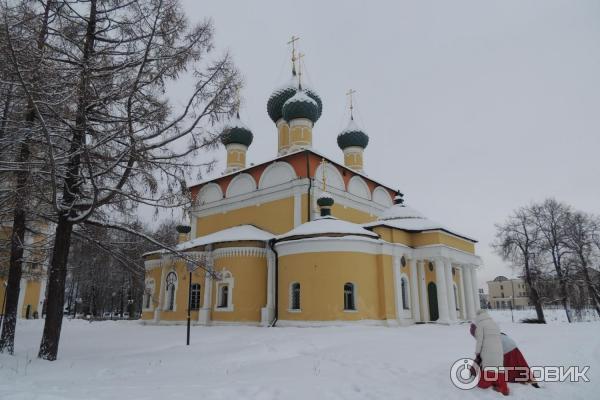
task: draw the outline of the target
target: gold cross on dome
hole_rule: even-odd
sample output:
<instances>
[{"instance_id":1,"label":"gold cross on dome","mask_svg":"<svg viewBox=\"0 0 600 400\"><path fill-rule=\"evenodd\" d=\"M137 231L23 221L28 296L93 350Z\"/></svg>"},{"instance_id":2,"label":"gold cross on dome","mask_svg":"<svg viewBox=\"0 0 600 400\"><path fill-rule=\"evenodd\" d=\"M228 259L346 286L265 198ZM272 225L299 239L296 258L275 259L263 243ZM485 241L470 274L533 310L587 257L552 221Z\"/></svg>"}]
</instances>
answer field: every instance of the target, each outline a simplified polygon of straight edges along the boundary
<instances>
[{"instance_id":1,"label":"gold cross on dome","mask_svg":"<svg viewBox=\"0 0 600 400\"><path fill-rule=\"evenodd\" d=\"M295 44L300 38L297 36L292 35L290 41L287 42L287 44L292 46L292 57L291 55L292 67L295 74L296 51Z\"/></svg>"},{"instance_id":2,"label":"gold cross on dome","mask_svg":"<svg viewBox=\"0 0 600 400\"><path fill-rule=\"evenodd\" d=\"M352 89L348 89L350 90L345 94L349 97L349 104L351 119L353 119L353 94L357 92L356 91Z\"/></svg>"},{"instance_id":3,"label":"gold cross on dome","mask_svg":"<svg viewBox=\"0 0 600 400\"><path fill-rule=\"evenodd\" d=\"M301 89L302 70L302 68L301 59L306 55L303 53L298 53L297 62L298 60L298 80L299 88Z\"/></svg>"}]
</instances>

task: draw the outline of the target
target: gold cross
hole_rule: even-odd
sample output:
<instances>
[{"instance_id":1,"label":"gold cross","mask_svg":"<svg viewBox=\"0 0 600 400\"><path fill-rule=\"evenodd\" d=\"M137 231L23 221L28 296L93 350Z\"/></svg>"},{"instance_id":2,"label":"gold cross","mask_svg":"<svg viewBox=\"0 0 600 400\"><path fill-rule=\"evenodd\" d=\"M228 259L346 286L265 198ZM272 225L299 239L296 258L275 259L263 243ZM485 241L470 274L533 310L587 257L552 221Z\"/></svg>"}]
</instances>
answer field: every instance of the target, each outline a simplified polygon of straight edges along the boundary
<instances>
[{"instance_id":1,"label":"gold cross","mask_svg":"<svg viewBox=\"0 0 600 400\"><path fill-rule=\"evenodd\" d=\"M301 59L306 55L303 53L298 53L297 62L298 60L298 78L299 88L301 89L302 70L302 68Z\"/></svg>"},{"instance_id":2,"label":"gold cross","mask_svg":"<svg viewBox=\"0 0 600 400\"><path fill-rule=\"evenodd\" d=\"M292 46L292 57L291 59L294 67L295 64L294 64L296 60L295 46L295 42L299 40L300 38L296 36L292 35L291 40L287 42L287 44Z\"/></svg>"},{"instance_id":3,"label":"gold cross","mask_svg":"<svg viewBox=\"0 0 600 400\"><path fill-rule=\"evenodd\" d=\"M349 106L351 115L351 119L353 119L353 94L357 92L351 88L346 94L348 97L349 95L350 104Z\"/></svg>"}]
</instances>

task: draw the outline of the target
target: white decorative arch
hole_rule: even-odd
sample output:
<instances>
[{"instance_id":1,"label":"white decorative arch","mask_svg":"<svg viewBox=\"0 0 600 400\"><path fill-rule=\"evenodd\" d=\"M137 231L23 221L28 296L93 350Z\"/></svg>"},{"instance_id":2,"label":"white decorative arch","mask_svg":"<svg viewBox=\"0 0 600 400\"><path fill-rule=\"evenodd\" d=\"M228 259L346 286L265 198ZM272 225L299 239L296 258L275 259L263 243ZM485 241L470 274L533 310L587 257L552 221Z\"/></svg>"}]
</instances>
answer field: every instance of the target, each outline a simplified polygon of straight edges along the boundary
<instances>
[{"instance_id":1,"label":"white decorative arch","mask_svg":"<svg viewBox=\"0 0 600 400\"><path fill-rule=\"evenodd\" d=\"M226 191L226 196L227 198L244 194L249 193L256 190L256 183L253 177L245 172L234 177L229 184Z\"/></svg>"},{"instance_id":2,"label":"white decorative arch","mask_svg":"<svg viewBox=\"0 0 600 400\"><path fill-rule=\"evenodd\" d=\"M198 205L202 205L220 200L223 198L223 193L219 185L215 183L208 183L201 188L197 196L196 202Z\"/></svg>"},{"instance_id":3,"label":"white decorative arch","mask_svg":"<svg viewBox=\"0 0 600 400\"><path fill-rule=\"evenodd\" d=\"M326 185L340 190L345 191L345 186L343 178L337 168L329 163L326 163L325 172ZM323 170L323 164L320 164L315 173L315 180L319 188L322 184Z\"/></svg>"},{"instance_id":4,"label":"white decorative arch","mask_svg":"<svg viewBox=\"0 0 600 400\"><path fill-rule=\"evenodd\" d=\"M359 176L355 175L350 180L348 184L348 192L362 198L367 199L371 198L371 194L368 186L366 182Z\"/></svg>"},{"instance_id":5,"label":"white decorative arch","mask_svg":"<svg viewBox=\"0 0 600 400\"><path fill-rule=\"evenodd\" d=\"M285 183L289 182L297 178L297 176L294 169L289 163L281 161L273 163L266 168L263 172L260 178L258 187L261 189L274 186Z\"/></svg>"},{"instance_id":6,"label":"white decorative arch","mask_svg":"<svg viewBox=\"0 0 600 400\"><path fill-rule=\"evenodd\" d=\"M387 190L380 186L379 186L374 189L372 197L373 201L381 205L389 207L393 204L392 198Z\"/></svg>"}]
</instances>

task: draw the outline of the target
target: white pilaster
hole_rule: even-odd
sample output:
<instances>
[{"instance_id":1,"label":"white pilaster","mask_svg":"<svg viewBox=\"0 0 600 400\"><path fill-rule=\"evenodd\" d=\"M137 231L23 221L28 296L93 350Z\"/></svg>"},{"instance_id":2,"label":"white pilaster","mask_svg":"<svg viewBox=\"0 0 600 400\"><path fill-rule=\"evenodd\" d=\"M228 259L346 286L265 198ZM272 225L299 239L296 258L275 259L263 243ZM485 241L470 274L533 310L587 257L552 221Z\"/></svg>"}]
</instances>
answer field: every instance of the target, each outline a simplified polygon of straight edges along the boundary
<instances>
[{"instance_id":1,"label":"white pilaster","mask_svg":"<svg viewBox=\"0 0 600 400\"><path fill-rule=\"evenodd\" d=\"M448 304L447 283L445 275L445 263L443 258L436 258L435 261L436 283L437 288L437 292L438 312L439 316L437 321L438 323L447 324L449 323L449 311Z\"/></svg>"},{"instance_id":2,"label":"white pilaster","mask_svg":"<svg viewBox=\"0 0 600 400\"><path fill-rule=\"evenodd\" d=\"M420 295L421 303L422 317L421 321L425 322L430 320L429 310L428 303L428 297L426 281L424 262L423 260L418 260L417 263L418 275L420 286Z\"/></svg>"},{"instance_id":3,"label":"white pilaster","mask_svg":"<svg viewBox=\"0 0 600 400\"><path fill-rule=\"evenodd\" d=\"M466 304L465 293L464 286L465 288L464 277L464 268L462 267L456 270L460 273L460 278L459 283L460 281L459 290L461 304L460 307L461 314L460 312L460 319L465 320L467 319L467 313Z\"/></svg>"},{"instance_id":4,"label":"white pilaster","mask_svg":"<svg viewBox=\"0 0 600 400\"><path fill-rule=\"evenodd\" d=\"M456 304L454 292L454 283L453 279L451 262L449 259L445 259L444 264L446 283L448 303L449 316L449 320L453 322L458 320L457 319Z\"/></svg>"},{"instance_id":5,"label":"white pilaster","mask_svg":"<svg viewBox=\"0 0 600 400\"><path fill-rule=\"evenodd\" d=\"M212 250L209 246L206 250L206 266L207 272L205 273L204 292L203 304L198 313L198 322L204 325L208 325L210 321L211 310L212 304L212 291L213 281L209 271L212 272L213 270L213 255Z\"/></svg>"},{"instance_id":6,"label":"white pilaster","mask_svg":"<svg viewBox=\"0 0 600 400\"><path fill-rule=\"evenodd\" d=\"M302 223L301 218L301 209L302 203L301 194L299 193L295 193L294 196L294 227L296 227Z\"/></svg>"},{"instance_id":7,"label":"white pilaster","mask_svg":"<svg viewBox=\"0 0 600 400\"><path fill-rule=\"evenodd\" d=\"M156 289L159 290L159 294L158 305L154 309L154 322L160 322L160 316L162 309L164 299L165 285L165 281L166 277L165 274L167 267L161 263L161 279L160 283Z\"/></svg>"},{"instance_id":8,"label":"white pilaster","mask_svg":"<svg viewBox=\"0 0 600 400\"><path fill-rule=\"evenodd\" d=\"M472 288L474 299L474 306L475 312L479 310L480 308L480 303L478 289L478 284L476 270L475 265L471 265L470 271L471 273Z\"/></svg>"},{"instance_id":9,"label":"white pilaster","mask_svg":"<svg viewBox=\"0 0 600 400\"><path fill-rule=\"evenodd\" d=\"M472 277L470 270L472 268L468 265L462 265L463 276L463 280L465 288L465 292L467 312L467 319L471 320L475 320L475 309L473 296L472 283L471 281Z\"/></svg>"},{"instance_id":10,"label":"white pilaster","mask_svg":"<svg viewBox=\"0 0 600 400\"><path fill-rule=\"evenodd\" d=\"M412 316L415 322L421 322L420 315L420 311L418 289L418 283L416 263L416 259L409 259L408 261L409 265L411 290Z\"/></svg>"},{"instance_id":11,"label":"white pilaster","mask_svg":"<svg viewBox=\"0 0 600 400\"><path fill-rule=\"evenodd\" d=\"M24 313L23 306L25 294L27 287L27 280L23 277L20 281L20 287L18 300L17 317L18 318L24 318L25 314Z\"/></svg>"},{"instance_id":12,"label":"white pilaster","mask_svg":"<svg viewBox=\"0 0 600 400\"><path fill-rule=\"evenodd\" d=\"M267 253L267 302L266 306L261 309L261 326L269 326L274 317L275 282L275 268L276 261L274 252L268 248Z\"/></svg>"}]
</instances>

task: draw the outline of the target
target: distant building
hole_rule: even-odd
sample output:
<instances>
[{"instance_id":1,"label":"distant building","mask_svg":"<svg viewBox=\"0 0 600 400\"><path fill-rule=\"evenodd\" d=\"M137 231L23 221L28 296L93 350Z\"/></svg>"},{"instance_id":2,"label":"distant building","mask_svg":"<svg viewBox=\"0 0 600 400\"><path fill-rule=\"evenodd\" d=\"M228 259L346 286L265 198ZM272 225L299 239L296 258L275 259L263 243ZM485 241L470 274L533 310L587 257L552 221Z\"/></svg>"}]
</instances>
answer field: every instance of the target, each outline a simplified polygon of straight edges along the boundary
<instances>
[{"instance_id":1,"label":"distant building","mask_svg":"<svg viewBox=\"0 0 600 400\"><path fill-rule=\"evenodd\" d=\"M529 306L530 304L526 283L521 278L509 279L504 276L498 276L492 281L487 281L488 289L488 293L487 300L489 307L493 309L518 308Z\"/></svg>"},{"instance_id":2,"label":"distant building","mask_svg":"<svg viewBox=\"0 0 600 400\"><path fill-rule=\"evenodd\" d=\"M485 309L490 308L489 305L488 295L484 292L484 288L479 288L478 291L480 304L480 308Z\"/></svg>"}]
</instances>

